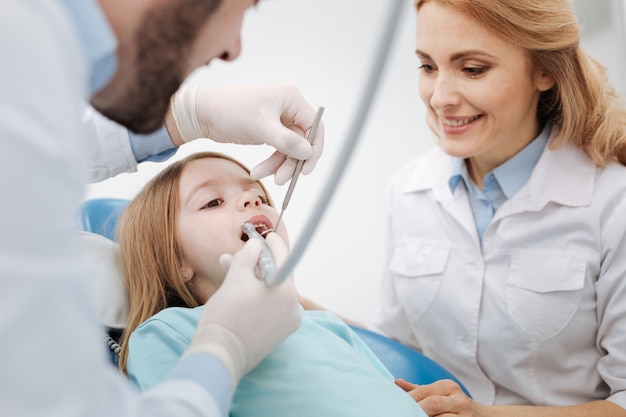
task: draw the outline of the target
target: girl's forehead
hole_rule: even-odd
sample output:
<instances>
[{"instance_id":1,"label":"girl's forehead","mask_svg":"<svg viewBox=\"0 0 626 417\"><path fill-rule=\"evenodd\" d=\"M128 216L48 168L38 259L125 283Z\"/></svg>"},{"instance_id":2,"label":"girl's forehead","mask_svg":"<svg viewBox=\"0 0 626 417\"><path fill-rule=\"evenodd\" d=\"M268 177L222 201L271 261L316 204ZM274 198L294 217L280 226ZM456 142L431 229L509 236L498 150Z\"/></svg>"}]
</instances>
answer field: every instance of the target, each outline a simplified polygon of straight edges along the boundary
<instances>
[{"instance_id":1,"label":"girl's forehead","mask_svg":"<svg viewBox=\"0 0 626 417\"><path fill-rule=\"evenodd\" d=\"M185 167L182 174L183 176L194 177L199 176L210 177L212 176L224 178L250 178L249 173L243 168L236 163L226 159L213 157L211 158L203 158L190 161Z\"/></svg>"},{"instance_id":2,"label":"girl's forehead","mask_svg":"<svg viewBox=\"0 0 626 417\"><path fill-rule=\"evenodd\" d=\"M202 158L188 162L181 173L179 188L180 188L180 195L184 201L188 197L189 197L200 189L206 189L214 187L223 186L258 183L257 181L252 180L248 172L236 163L227 159L217 158Z\"/></svg>"}]
</instances>

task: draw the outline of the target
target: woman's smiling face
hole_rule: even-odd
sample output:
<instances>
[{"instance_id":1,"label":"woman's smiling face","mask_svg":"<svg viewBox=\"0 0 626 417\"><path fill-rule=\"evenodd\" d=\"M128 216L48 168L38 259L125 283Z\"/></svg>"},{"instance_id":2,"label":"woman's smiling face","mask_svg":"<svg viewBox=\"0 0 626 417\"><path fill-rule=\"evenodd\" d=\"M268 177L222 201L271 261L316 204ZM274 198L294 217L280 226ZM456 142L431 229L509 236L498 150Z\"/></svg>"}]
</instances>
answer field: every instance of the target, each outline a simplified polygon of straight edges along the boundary
<instances>
[{"instance_id":1,"label":"woman's smiling face","mask_svg":"<svg viewBox=\"0 0 626 417\"><path fill-rule=\"evenodd\" d=\"M505 39L452 7L427 2L419 10L417 23L416 52L421 62L419 84L420 95L427 107L438 135L440 145L445 152L458 158L470 158L470 162L480 168L478 173L483 175L504 162L522 149L539 134L537 107L540 93L552 87L552 78L533 68L524 50L510 43Z\"/></svg>"},{"instance_id":2,"label":"woman's smiling face","mask_svg":"<svg viewBox=\"0 0 626 417\"><path fill-rule=\"evenodd\" d=\"M177 220L177 239L181 248L187 274L192 283L193 291L199 301L204 302L219 286L226 275L219 263L219 259L222 254L233 254L243 247L241 224L248 221L254 224L263 224L272 229L278 217L277 211L268 204L268 198L259 182L252 180L244 169L231 161L219 158L205 158L192 161L186 165L181 174L179 185L179 202ZM278 233L287 244L288 240L285 227L280 227Z\"/></svg>"}]
</instances>

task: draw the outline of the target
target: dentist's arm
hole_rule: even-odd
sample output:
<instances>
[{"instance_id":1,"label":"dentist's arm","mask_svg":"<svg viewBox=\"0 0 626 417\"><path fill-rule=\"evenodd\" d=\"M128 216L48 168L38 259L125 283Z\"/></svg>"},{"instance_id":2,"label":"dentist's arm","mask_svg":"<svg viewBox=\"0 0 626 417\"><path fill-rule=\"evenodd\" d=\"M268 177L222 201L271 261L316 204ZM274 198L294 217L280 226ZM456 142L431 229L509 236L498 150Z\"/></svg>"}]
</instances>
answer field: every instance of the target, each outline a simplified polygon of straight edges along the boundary
<instances>
[{"instance_id":1,"label":"dentist's arm","mask_svg":"<svg viewBox=\"0 0 626 417\"><path fill-rule=\"evenodd\" d=\"M107 119L90 107L86 108L83 123L90 160L90 182L97 182L124 172L133 172L137 170L137 163L144 161L162 161L172 156L180 145L199 138L208 138L217 142L258 145L266 144L277 150L268 158L253 169L252 176L258 179L274 174L276 183L284 185L291 177L298 159L306 159L302 172L306 174L312 171L322 153L324 138L323 123L310 145L305 138L305 133L311 128L315 115L315 110L302 96L296 87L289 85L248 85L244 86L185 86L176 94L162 128L153 134L145 135L133 134L123 127Z\"/></svg>"}]
</instances>

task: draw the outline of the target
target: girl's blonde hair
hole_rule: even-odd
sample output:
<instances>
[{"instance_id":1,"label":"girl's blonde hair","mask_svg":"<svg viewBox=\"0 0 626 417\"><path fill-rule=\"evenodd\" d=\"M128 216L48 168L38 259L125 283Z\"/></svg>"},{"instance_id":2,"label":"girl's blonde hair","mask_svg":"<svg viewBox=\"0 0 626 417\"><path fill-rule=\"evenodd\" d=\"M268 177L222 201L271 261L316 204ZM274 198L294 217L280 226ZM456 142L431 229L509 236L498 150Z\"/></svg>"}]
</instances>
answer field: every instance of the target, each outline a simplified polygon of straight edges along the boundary
<instances>
[{"instance_id":1,"label":"girl's blonde hair","mask_svg":"<svg viewBox=\"0 0 626 417\"><path fill-rule=\"evenodd\" d=\"M557 148L569 141L587 153L598 165L603 166L615 160L626 165L626 111L622 102L607 79L606 69L580 48L580 30L569 0L416 0L417 11L426 3L431 2L448 7L452 7L475 20L515 45L526 51L535 67L541 69L554 78L555 84L553 88L541 94L537 116L540 123L550 122L560 128L559 136L553 139L550 147Z\"/></svg>"},{"instance_id":2,"label":"girl's blonde hair","mask_svg":"<svg viewBox=\"0 0 626 417\"><path fill-rule=\"evenodd\" d=\"M249 169L234 159L222 154L210 152L199 152L191 155L168 166L144 186L144 187L125 209L119 219L116 234L120 247L120 265L128 291L129 318L121 339L121 349L118 366L121 370L126 371L129 338L133 331L144 321L165 308L177 306L193 308L203 304L195 298L182 277L183 258L181 249L176 237L176 224L179 202L179 184L181 175L185 167L192 161L209 158L225 159L239 166L249 173ZM259 182L270 204L274 206L263 184Z\"/></svg>"}]
</instances>

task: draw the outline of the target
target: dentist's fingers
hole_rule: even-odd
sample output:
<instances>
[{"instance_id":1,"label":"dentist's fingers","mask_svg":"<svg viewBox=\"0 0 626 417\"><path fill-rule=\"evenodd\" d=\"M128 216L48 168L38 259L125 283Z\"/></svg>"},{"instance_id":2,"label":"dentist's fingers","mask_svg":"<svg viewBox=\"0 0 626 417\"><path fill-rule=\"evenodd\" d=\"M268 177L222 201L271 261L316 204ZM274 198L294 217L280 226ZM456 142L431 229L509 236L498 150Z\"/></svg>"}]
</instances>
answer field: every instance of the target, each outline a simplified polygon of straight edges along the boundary
<instances>
[{"instance_id":1,"label":"dentist's fingers","mask_svg":"<svg viewBox=\"0 0 626 417\"><path fill-rule=\"evenodd\" d=\"M228 271L232 262L233 256L229 254L224 254L220 256L219 261L220 265L225 272L229 272Z\"/></svg>"},{"instance_id":2,"label":"dentist's fingers","mask_svg":"<svg viewBox=\"0 0 626 417\"><path fill-rule=\"evenodd\" d=\"M289 254L289 250L287 246L280 236L276 232L272 232L266 235L266 240L267 246L270 248L276 264L279 268L285 262Z\"/></svg>"},{"instance_id":3,"label":"dentist's fingers","mask_svg":"<svg viewBox=\"0 0 626 417\"><path fill-rule=\"evenodd\" d=\"M211 354L223 363L231 377L234 388L242 377L253 368L272 350L301 325L301 314L297 301L297 291L288 285L277 288L271 288L257 279L255 271L263 245L256 239L251 239L233 256L228 255L220 257L220 263L229 269L222 284L206 303L203 309L187 353L204 352Z\"/></svg>"}]
</instances>

